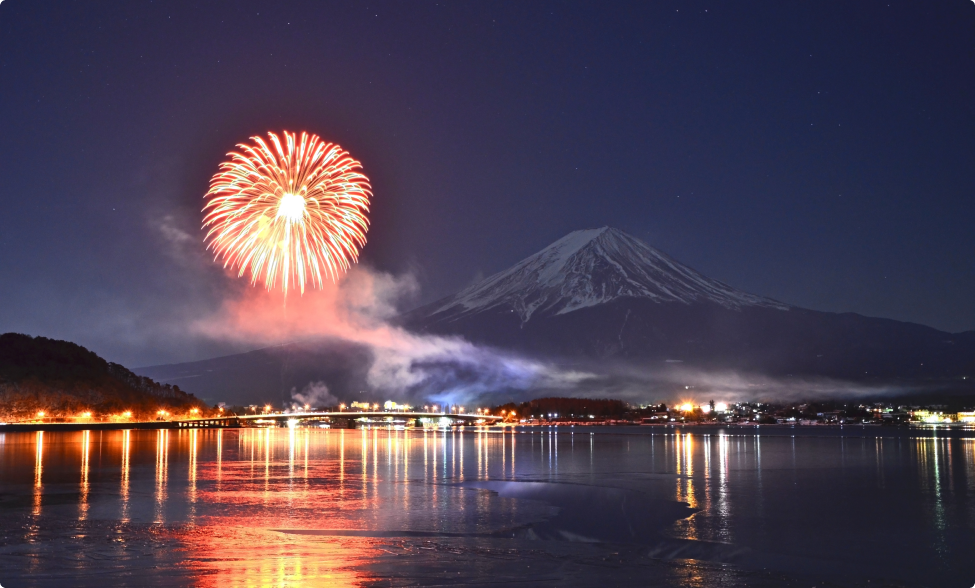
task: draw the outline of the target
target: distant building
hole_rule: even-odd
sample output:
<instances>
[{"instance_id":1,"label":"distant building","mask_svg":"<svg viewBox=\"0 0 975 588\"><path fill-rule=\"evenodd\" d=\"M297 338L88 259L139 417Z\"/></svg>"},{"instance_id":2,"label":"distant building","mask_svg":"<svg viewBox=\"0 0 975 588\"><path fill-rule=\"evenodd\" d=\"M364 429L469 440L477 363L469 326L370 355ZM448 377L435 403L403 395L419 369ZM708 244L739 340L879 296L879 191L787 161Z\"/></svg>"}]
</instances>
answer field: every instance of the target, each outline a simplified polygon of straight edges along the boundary
<instances>
[{"instance_id":1,"label":"distant building","mask_svg":"<svg viewBox=\"0 0 975 588\"><path fill-rule=\"evenodd\" d=\"M404 404L400 404L390 400L387 400L383 406L384 410L388 412L409 412L413 410L412 406Z\"/></svg>"},{"instance_id":2,"label":"distant building","mask_svg":"<svg viewBox=\"0 0 975 588\"><path fill-rule=\"evenodd\" d=\"M943 412L939 410L918 409L910 411L910 413L912 422L919 422L932 424L947 423L953 422L952 415Z\"/></svg>"}]
</instances>

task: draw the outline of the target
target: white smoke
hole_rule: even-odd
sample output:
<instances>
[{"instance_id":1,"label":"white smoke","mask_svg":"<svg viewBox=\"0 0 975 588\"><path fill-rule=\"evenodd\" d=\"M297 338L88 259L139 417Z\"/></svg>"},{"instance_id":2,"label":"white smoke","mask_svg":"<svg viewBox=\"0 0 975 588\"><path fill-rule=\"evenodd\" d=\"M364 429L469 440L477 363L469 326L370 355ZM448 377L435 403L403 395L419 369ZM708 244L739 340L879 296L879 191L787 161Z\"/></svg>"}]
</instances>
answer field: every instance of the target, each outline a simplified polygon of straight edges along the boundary
<instances>
[{"instance_id":1,"label":"white smoke","mask_svg":"<svg viewBox=\"0 0 975 588\"><path fill-rule=\"evenodd\" d=\"M326 407L333 407L338 405L339 401L335 396L331 394L327 385L321 381L309 383L298 393L296 388L291 388L292 410L304 410L306 406L312 409Z\"/></svg>"},{"instance_id":2,"label":"white smoke","mask_svg":"<svg viewBox=\"0 0 975 588\"><path fill-rule=\"evenodd\" d=\"M242 297L227 300L219 314L196 324L195 329L210 337L258 346L266 346L312 338L336 339L368 348L374 358L366 376L366 383L373 394L386 398L444 404L463 404L497 391L520 393L538 389L570 391L596 376L590 372L563 369L555 364L523 357L513 353L476 345L461 338L412 333L390 323L402 301L414 298L418 289L416 279L410 274L396 276L357 265L336 285L329 285L323 290L310 290L299 296L290 295L285 301L280 294L254 288L245 289ZM307 393L293 392L294 399ZM301 405L313 403L299 400Z\"/></svg>"}]
</instances>

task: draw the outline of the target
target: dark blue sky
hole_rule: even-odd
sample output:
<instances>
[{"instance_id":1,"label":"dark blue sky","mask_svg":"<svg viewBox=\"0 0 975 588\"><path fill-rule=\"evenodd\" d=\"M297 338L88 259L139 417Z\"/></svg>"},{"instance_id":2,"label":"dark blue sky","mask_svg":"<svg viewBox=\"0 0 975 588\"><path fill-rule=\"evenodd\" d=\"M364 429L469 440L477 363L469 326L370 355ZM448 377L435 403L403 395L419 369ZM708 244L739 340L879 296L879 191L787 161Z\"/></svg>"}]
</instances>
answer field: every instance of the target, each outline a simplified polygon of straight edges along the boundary
<instances>
[{"instance_id":1,"label":"dark blue sky","mask_svg":"<svg viewBox=\"0 0 975 588\"><path fill-rule=\"evenodd\" d=\"M115 361L136 365L201 358L223 350L181 335L181 325L213 310L230 282L202 250L199 212L210 175L234 144L266 130L308 130L340 144L361 160L376 192L365 262L382 270L418 273L425 300L447 294L525 257L571 230L608 224L623 229L703 272L745 290L806 307L915 321L952 331L975 329L975 5L971 0L794 2L367 2L48 2L5 0L0 8L0 329L74 340Z\"/></svg>"}]
</instances>

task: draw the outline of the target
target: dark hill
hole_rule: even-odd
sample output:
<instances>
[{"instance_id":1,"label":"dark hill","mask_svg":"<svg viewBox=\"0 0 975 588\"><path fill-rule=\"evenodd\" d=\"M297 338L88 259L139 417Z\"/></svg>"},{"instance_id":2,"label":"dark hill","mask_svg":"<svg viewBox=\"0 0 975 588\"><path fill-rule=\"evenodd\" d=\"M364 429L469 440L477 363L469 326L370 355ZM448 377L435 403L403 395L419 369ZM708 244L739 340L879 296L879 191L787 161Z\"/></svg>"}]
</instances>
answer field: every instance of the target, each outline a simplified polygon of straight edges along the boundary
<instances>
[{"instance_id":1,"label":"dark hill","mask_svg":"<svg viewBox=\"0 0 975 588\"><path fill-rule=\"evenodd\" d=\"M0 334L0 420L13 420L33 417L40 410L53 417L67 417L91 410L96 416L132 411L135 417L150 418L159 410L182 411L194 407L202 407L202 403L195 397L180 390L178 386L165 385L135 374L119 364L109 362L83 347L70 342L13 333Z\"/></svg>"}]
</instances>

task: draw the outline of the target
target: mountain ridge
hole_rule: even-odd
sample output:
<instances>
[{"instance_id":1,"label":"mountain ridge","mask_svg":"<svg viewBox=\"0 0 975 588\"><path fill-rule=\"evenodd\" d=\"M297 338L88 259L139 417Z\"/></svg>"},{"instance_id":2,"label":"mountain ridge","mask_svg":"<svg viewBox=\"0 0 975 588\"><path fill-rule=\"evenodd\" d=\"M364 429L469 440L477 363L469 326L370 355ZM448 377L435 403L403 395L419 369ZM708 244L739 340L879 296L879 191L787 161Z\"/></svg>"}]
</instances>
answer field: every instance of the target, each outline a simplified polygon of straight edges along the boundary
<instances>
[{"instance_id":1,"label":"mountain ridge","mask_svg":"<svg viewBox=\"0 0 975 588\"><path fill-rule=\"evenodd\" d=\"M470 287L404 314L401 321L409 329L433 334L462 336L474 342L554 358L617 359L640 362L677 362L702 368L848 379L889 378L953 378L975 372L975 332L949 333L924 325L850 313L833 313L802 308L742 291L700 273L620 230L605 227L574 231L536 253Z\"/></svg>"},{"instance_id":2,"label":"mountain ridge","mask_svg":"<svg viewBox=\"0 0 975 588\"><path fill-rule=\"evenodd\" d=\"M518 315L524 324L536 313L558 315L624 298L644 298L658 303L675 302L686 304L709 301L730 309L755 306L788 310L791 306L775 300L741 291L704 275L641 241L615 228L604 227L574 231L538 252L466 289L406 314L441 315L442 320L454 320L468 314L504 306Z\"/></svg>"}]
</instances>

